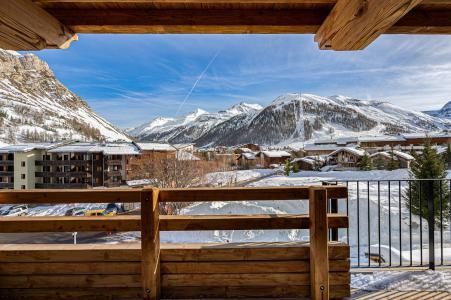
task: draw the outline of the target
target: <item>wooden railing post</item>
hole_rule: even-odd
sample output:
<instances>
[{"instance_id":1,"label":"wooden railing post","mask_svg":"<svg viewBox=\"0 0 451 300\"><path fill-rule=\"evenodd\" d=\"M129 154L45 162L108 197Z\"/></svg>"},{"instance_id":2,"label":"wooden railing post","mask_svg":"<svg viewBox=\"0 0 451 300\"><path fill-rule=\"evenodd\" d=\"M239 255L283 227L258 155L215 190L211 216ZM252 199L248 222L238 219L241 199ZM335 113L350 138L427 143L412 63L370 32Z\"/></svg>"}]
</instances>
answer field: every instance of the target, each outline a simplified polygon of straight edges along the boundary
<instances>
[{"instance_id":1,"label":"wooden railing post","mask_svg":"<svg viewBox=\"0 0 451 300\"><path fill-rule=\"evenodd\" d=\"M329 267L328 244L328 230L327 207L327 192L326 188L316 187L311 187L309 190L309 206L310 228L310 259L311 281L311 299L329 299Z\"/></svg>"},{"instance_id":2,"label":"wooden railing post","mask_svg":"<svg viewBox=\"0 0 451 300\"><path fill-rule=\"evenodd\" d=\"M160 246L159 223L159 207L158 200L159 190L154 188L150 189L143 189L141 196L141 229L142 279L143 299L150 300L155 300L160 298Z\"/></svg>"}]
</instances>

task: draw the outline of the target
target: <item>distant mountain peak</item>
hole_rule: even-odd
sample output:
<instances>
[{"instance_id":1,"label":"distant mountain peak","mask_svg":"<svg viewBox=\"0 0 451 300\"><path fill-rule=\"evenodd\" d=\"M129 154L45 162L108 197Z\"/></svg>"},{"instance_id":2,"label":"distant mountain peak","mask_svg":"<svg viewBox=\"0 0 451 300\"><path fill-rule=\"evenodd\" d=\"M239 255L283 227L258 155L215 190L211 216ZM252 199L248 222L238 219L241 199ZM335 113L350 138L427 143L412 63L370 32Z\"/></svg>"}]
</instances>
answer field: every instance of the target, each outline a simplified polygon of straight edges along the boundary
<instances>
[{"instance_id":1,"label":"distant mountain peak","mask_svg":"<svg viewBox=\"0 0 451 300\"><path fill-rule=\"evenodd\" d=\"M438 110L424 111L424 113L439 118L447 119L451 120L451 101L448 101L442 108Z\"/></svg>"},{"instance_id":2,"label":"distant mountain peak","mask_svg":"<svg viewBox=\"0 0 451 300\"><path fill-rule=\"evenodd\" d=\"M422 113L402 108L385 101L361 100L345 96L335 96L325 97L311 94L287 93L277 97L266 108L259 105L242 102L217 113L205 114L193 121L188 123L173 122L146 132L136 132L139 139L150 140L161 140L175 143L188 142L193 142L200 146L212 146L221 145L228 146L246 143L257 143L263 145L272 145L321 138L366 134L370 135L391 134L440 130L449 127L451 123Z\"/></svg>"}]
</instances>

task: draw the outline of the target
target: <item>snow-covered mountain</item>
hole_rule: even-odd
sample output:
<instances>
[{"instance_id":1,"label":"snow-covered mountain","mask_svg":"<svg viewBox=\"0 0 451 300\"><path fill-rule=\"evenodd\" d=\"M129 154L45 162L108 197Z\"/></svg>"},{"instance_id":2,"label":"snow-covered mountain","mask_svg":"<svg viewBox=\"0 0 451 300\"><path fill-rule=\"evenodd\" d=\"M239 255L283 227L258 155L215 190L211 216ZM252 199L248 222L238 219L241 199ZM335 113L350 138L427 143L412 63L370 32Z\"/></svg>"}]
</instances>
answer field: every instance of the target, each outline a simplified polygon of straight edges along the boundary
<instances>
[{"instance_id":1,"label":"snow-covered mountain","mask_svg":"<svg viewBox=\"0 0 451 300\"><path fill-rule=\"evenodd\" d=\"M158 118L151 122L134 129L128 133L141 139L162 140L173 142L195 142L198 146L233 145L252 142L264 145L284 144L334 136L394 134L412 132L424 132L441 130L451 127L451 121L438 118L423 113L405 109L384 101L366 101L343 96L337 96L325 97L307 94L285 94L277 98L265 108L256 107L234 114L221 112L214 114L203 113L199 110L184 117L174 119Z\"/></svg>"},{"instance_id":2,"label":"snow-covered mountain","mask_svg":"<svg viewBox=\"0 0 451 300\"><path fill-rule=\"evenodd\" d=\"M32 54L21 55L13 51L0 50L0 140L9 143L39 141L47 141L65 139L96 140L108 140L129 139L126 135L107 121L93 112L86 102L70 91L60 82L56 78L47 64L36 56Z\"/></svg>"},{"instance_id":3,"label":"snow-covered mountain","mask_svg":"<svg viewBox=\"0 0 451 300\"><path fill-rule=\"evenodd\" d=\"M127 133L142 140L148 140L169 141L173 143L182 143L195 141L207 133L213 128L218 125L237 116L253 114L263 108L258 104L249 104L244 102L233 106L226 110L215 113L209 113L205 110L199 109L184 116L176 118L170 118L158 117L150 122L128 130Z\"/></svg>"},{"instance_id":4,"label":"snow-covered mountain","mask_svg":"<svg viewBox=\"0 0 451 300\"><path fill-rule=\"evenodd\" d=\"M432 116L435 117L447 119L451 119L451 101L449 101L439 110L428 111L424 111L424 113Z\"/></svg>"}]
</instances>

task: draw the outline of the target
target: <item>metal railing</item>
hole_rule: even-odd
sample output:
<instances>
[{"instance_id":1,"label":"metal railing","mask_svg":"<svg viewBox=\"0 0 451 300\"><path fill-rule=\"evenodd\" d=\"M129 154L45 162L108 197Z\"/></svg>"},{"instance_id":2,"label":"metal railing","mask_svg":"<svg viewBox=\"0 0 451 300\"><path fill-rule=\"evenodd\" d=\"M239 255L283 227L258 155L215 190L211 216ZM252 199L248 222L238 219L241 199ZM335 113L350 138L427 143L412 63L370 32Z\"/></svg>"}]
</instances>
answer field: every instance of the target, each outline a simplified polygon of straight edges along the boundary
<instances>
[{"instance_id":1,"label":"metal railing","mask_svg":"<svg viewBox=\"0 0 451 300\"><path fill-rule=\"evenodd\" d=\"M337 239L348 242L351 248L351 257L352 267L358 268L411 267L428 267L433 270L437 266L446 266L451 265L451 181L447 179L418 180L414 179L388 180L342 180L326 182L322 184L346 185L348 189L348 201L337 202L333 199L330 204L330 211L344 213L349 216L350 225L348 229L332 230L330 236L333 241ZM411 208L415 206L416 210Z\"/></svg>"}]
</instances>

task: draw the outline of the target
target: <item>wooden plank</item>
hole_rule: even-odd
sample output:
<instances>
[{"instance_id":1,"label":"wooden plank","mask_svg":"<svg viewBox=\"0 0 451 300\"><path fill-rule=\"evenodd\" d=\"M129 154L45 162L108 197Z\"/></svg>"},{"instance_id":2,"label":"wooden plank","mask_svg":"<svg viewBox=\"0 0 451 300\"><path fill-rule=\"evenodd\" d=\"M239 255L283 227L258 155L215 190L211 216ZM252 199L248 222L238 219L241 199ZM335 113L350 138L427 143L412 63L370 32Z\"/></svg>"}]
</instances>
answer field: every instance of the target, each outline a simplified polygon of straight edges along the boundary
<instances>
[{"instance_id":1,"label":"wooden plank","mask_svg":"<svg viewBox=\"0 0 451 300\"><path fill-rule=\"evenodd\" d=\"M242 261L244 262L230 261L202 262L163 262L161 265L161 274L212 274L216 273L227 274L234 274L247 273L251 274L256 273L264 273L271 269L271 273L301 273L310 271L310 264L309 260L292 260L288 261ZM331 260L329 263L331 272L349 272L350 264L349 260Z\"/></svg>"},{"instance_id":2,"label":"wooden plank","mask_svg":"<svg viewBox=\"0 0 451 300\"><path fill-rule=\"evenodd\" d=\"M309 219L308 215L271 215L236 215L184 216L160 216L160 231L209 230L240 230L263 229L309 229ZM68 217L53 216L49 217L14 217L0 218L0 233L48 232L73 232L96 231L140 231L141 227L141 221L140 216L132 215L121 215L119 216ZM348 228L348 217L343 215L332 214L328 216L329 220L329 228Z\"/></svg>"},{"instance_id":3,"label":"wooden plank","mask_svg":"<svg viewBox=\"0 0 451 300\"><path fill-rule=\"evenodd\" d=\"M309 229L309 215L213 215L203 216L199 215L197 216L160 216L160 231L181 231L190 230L194 231L201 230L240 230L265 229L269 230L280 229ZM344 215L329 214L329 228L348 228L348 217Z\"/></svg>"},{"instance_id":4,"label":"wooden plank","mask_svg":"<svg viewBox=\"0 0 451 300\"><path fill-rule=\"evenodd\" d=\"M311 285L311 277L310 273L278 273L272 274L268 269L265 273L255 274L247 274L243 273L239 274L162 274L162 287L175 288L182 286L188 286L192 287L199 286L222 286L226 287L231 286L247 286L274 287L286 285ZM350 272L334 272L330 274L330 281L335 285L350 284ZM318 298L321 299L328 299L324 293L324 298Z\"/></svg>"},{"instance_id":5,"label":"wooden plank","mask_svg":"<svg viewBox=\"0 0 451 300\"><path fill-rule=\"evenodd\" d=\"M148 190L144 190L141 194L141 224L142 272L141 270L142 278L143 299L155 300L160 298L160 247L159 224L159 204L158 200L159 194L159 189L152 189Z\"/></svg>"},{"instance_id":6,"label":"wooden plank","mask_svg":"<svg viewBox=\"0 0 451 300\"><path fill-rule=\"evenodd\" d=\"M125 203L140 202L140 190L136 189L116 189L94 190L37 190L0 190L0 204L50 204L73 203Z\"/></svg>"},{"instance_id":7,"label":"wooden plank","mask_svg":"<svg viewBox=\"0 0 451 300\"><path fill-rule=\"evenodd\" d=\"M46 48L57 48L64 49L68 47L72 41L77 40L77 35L70 29L66 26L60 23L57 19L41 8L29 0L16 0L12 1L2 1L0 7L0 48L4 48L12 50L40 50Z\"/></svg>"},{"instance_id":8,"label":"wooden plank","mask_svg":"<svg viewBox=\"0 0 451 300\"><path fill-rule=\"evenodd\" d=\"M310 241L311 245L310 250L310 271L312 279L311 284L311 295L313 300L325 299L329 299L329 283L334 283L335 279L329 277L329 265L328 242L328 229L327 206L328 199L327 190L323 187L312 187L309 189L310 195L309 203L310 225Z\"/></svg>"},{"instance_id":9,"label":"wooden plank","mask_svg":"<svg viewBox=\"0 0 451 300\"><path fill-rule=\"evenodd\" d=\"M208 289L202 286L198 287L178 287L177 289L167 288L162 288L162 298L179 299L219 298L266 298L270 297L275 298L306 298L310 297L310 291L308 286L292 286L270 287L208 287ZM49 289L45 288L39 289L2 289L0 295L0 300L6 300L26 299L35 300L62 299L96 299L100 300L123 299L138 299L142 290L139 288L112 288L110 287L105 289L91 288L76 289L72 288L56 289L57 288ZM344 298L350 296L350 289L349 285L341 285L337 286L331 286L331 298Z\"/></svg>"},{"instance_id":10,"label":"wooden plank","mask_svg":"<svg viewBox=\"0 0 451 300\"><path fill-rule=\"evenodd\" d=\"M310 257L308 243L290 242L265 243L252 242L248 243L202 243L180 244L161 244L161 262L216 261L235 261L268 260L272 261L283 260L304 260ZM130 261L141 262L141 247L139 243L123 243L121 244L79 244L75 245L69 244L0 244L0 263L7 262L79 262ZM350 255L349 246L339 242L329 243L329 259L334 260L348 259Z\"/></svg>"},{"instance_id":11,"label":"wooden plank","mask_svg":"<svg viewBox=\"0 0 451 300\"><path fill-rule=\"evenodd\" d=\"M7 289L2 289L0 292L0 300L13 300L18 299L23 300L25 299L30 300L69 299L73 300L76 299L82 300L83 299L109 300L114 299L139 299L141 296L141 288L127 288L119 287L97 288L88 288L62 288L61 289L55 288L34 288L26 289L22 288L14 289L13 288Z\"/></svg>"},{"instance_id":12,"label":"wooden plank","mask_svg":"<svg viewBox=\"0 0 451 300\"><path fill-rule=\"evenodd\" d=\"M120 261L116 262L36 262L30 263L4 262L0 263L0 275L51 275L68 274L66 275L93 274L120 275L131 274L141 274L141 266L140 262L123 262Z\"/></svg>"},{"instance_id":13,"label":"wooden plank","mask_svg":"<svg viewBox=\"0 0 451 300\"><path fill-rule=\"evenodd\" d=\"M74 216L66 217L55 216L49 217L8 217L0 218L0 233L6 233L40 232L73 232L96 231L109 231L113 232L120 231L139 231L141 224L140 216L130 215L122 215L120 216L112 216L72 217Z\"/></svg>"},{"instance_id":14,"label":"wooden plank","mask_svg":"<svg viewBox=\"0 0 451 300\"><path fill-rule=\"evenodd\" d=\"M113 262L118 261L132 261L141 262L141 247L139 243L122 244L79 244L75 245L69 244L6 244L0 245L0 263L7 262L98 262L109 261Z\"/></svg>"},{"instance_id":15,"label":"wooden plank","mask_svg":"<svg viewBox=\"0 0 451 300\"><path fill-rule=\"evenodd\" d=\"M342 50L360 50L365 48L379 36L384 33L405 15L423 0L338 0L336 4L325 21L315 35L315 39L321 49Z\"/></svg>"},{"instance_id":16,"label":"wooden plank","mask_svg":"<svg viewBox=\"0 0 451 300\"><path fill-rule=\"evenodd\" d=\"M206 288L203 286L193 287L162 288L163 298L178 299L190 299L213 298L293 298L310 298L310 290L309 286L303 286L299 285L293 286L287 286L270 287L261 287L243 286L237 287L233 286L227 287L210 287ZM340 285L338 286L331 286L331 298L341 298L350 297L350 285Z\"/></svg>"},{"instance_id":17,"label":"wooden plank","mask_svg":"<svg viewBox=\"0 0 451 300\"><path fill-rule=\"evenodd\" d=\"M216 244L212 243L206 244L169 244L161 244L161 262L192 261L243 261L268 260L272 261L283 260L302 260L310 258L310 247L308 243L263 243L236 243L224 244L220 243ZM349 246L341 243L331 243L329 246L329 260L349 259Z\"/></svg>"},{"instance_id":18,"label":"wooden plank","mask_svg":"<svg viewBox=\"0 0 451 300\"><path fill-rule=\"evenodd\" d=\"M22 275L0 276L0 289L19 288L95 288L117 287L130 288L141 287L141 275L108 275L102 274L104 275Z\"/></svg>"},{"instance_id":19,"label":"wooden plank","mask_svg":"<svg viewBox=\"0 0 451 300\"><path fill-rule=\"evenodd\" d=\"M307 200L309 196L308 191L308 187L268 187L262 188L259 187L255 188L202 188L180 189L164 189L160 190L160 202L195 202L218 201L233 201L256 200ZM329 197L334 198L347 198L347 188L344 186L332 186L327 188Z\"/></svg>"},{"instance_id":20,"label":"wooden plank","mask_svg":"<svg viewBox=\"0 0 451 300\"><path fill-rule=\"evenodd\" d=\"M242 262L232 261L202 262L163 262L161 265L161 274L206 274L221 273L225 274L254 273L263 273L269 269L274 273L282 273L309 272L310 268L309 260L293 260L289 261L247 261ZM4 262L0 264L0 275L45 275L70 274L74 275L83 274L108 274L113 275L136 274L141 274L141 266L139 262L30 262ZM331 272L344 272L349 271L350 264L349 260L331 260L329 263Z\"/></svg>"}]
</instances>

